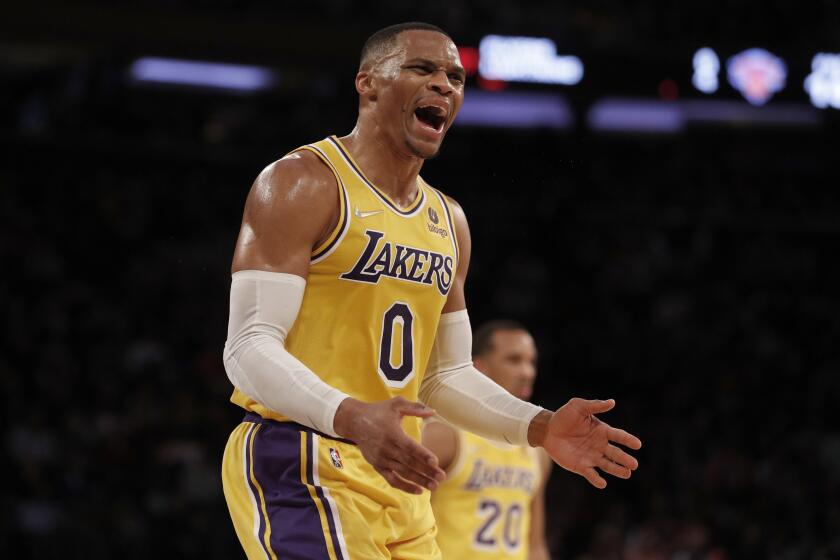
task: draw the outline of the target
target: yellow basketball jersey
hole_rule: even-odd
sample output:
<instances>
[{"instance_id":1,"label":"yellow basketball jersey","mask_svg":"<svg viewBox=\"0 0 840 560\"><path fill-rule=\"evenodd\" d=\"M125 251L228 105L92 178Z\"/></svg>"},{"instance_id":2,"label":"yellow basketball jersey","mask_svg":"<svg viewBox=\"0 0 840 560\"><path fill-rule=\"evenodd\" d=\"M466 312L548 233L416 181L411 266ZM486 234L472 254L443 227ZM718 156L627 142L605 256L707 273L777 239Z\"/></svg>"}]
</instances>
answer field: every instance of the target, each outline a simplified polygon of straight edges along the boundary
<instances>
[{"instance_id":1,"label":"yellow basketball jersey","mask_svg":"<svg viewBox=\"0 0 840 560\"><path fill-rule=\"evenodd\" d=\"M438 528L438 542L443 554L443 560L468 558L475 559L526 559L529 545L531 501L540 484L542 474L538 452L535 448L514 446L491 441L471 433L458 430L459 444L458 455L448 477L432 495L432 505Z\"/></svg>"},{"instance_id":2,"label":"yellow basketball jersey","mask_svg":"<svg viewBox=\"0 0 840 560\"><path fill-rule=\"evenodd\" d=\"M369 180L335 136L297 149L313 152L331 169L337 179L341 209L339 223L326 241L313 250L310 269L300 312L286 340L285 348L327 383L357 399L368 402L383 401L398 395L413 401L417 398L443 307L457 268L458 250L451 210L444 196L418 177L418 194L409 208L401 208ZM231 401L268 419L287 420L282 414L268 409L235 389ZM420 420L407 417L404 426L409 436L420 439Z\"/></svg>"}]
</instances>

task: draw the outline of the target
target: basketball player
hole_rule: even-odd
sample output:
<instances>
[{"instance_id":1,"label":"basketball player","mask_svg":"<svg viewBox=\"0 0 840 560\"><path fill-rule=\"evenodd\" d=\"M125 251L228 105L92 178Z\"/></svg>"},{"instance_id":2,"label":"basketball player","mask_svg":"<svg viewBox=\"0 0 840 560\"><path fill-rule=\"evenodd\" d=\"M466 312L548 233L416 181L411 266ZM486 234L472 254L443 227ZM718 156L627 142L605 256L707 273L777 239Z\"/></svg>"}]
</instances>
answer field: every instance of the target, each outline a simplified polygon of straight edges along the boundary
<instances>
[{"instance_id":1,"label":"basketball player","mask_svg":"<svg viewBox=\"0 0 840 560\"><path fill-rule=\"evenodd\" d=\"M333 136L295 150L262 171L249 193L232 264L229 329L224 355L226 371L235 388L231 400L247 411L243 422L230 435L223 461L223 487L235 530L249 558L350 559L439 559L429 495L446 476L433 453L419 443L422 419L437 414L463 429L517 445L542 446L558 464L583 476L599 489L607 485L596 469L626 479L639 463L611 441L638 450L641 441L600 421L593 415L612 409L614 401L573 399L554 413L517 399L472 367L471 332L463 294L472 243L462 209L418 176L424 160L435 156L463 101L465 73L455 45L445 32L428 24L410 23L386 28L372 35L364 45L355 84L359 97L359 117L351 134L340 138Z\"/></svg>"},{"instance_id":2,"label":"basketball player","mask_svg":"<svg viewBox=\"0 0 840 560\"><path fill-rule=\"evenodd\" d=\"M437 541L445 559L466 558L504 560L511 559L550 560L545 538L544 493L551 465L550 458L538 449L528 446L517 446L487 439L455 428L436 419L430 419L424 426L422 443L438 457L440 467L447 472L447 477L432 494L431 501L438 529ZM477 329L474 337L472 354L475 367L516 397L527 400L531 395L536 373L537 351L532 337L521 324L511 321L493 321Z\"/></svg>"}]
</instances>

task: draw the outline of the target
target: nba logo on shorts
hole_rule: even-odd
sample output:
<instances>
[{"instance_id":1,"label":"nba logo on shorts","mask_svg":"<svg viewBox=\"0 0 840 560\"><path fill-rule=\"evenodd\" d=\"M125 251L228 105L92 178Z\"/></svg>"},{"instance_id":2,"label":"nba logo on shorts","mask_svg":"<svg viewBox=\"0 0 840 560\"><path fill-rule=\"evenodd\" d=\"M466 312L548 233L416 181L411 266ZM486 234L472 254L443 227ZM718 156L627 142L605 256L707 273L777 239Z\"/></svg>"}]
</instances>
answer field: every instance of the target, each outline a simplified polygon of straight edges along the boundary
<instances>
[{"instance_id":1,"label":"nba logo on shorts","mask_svg":"<svg viewBox=\"0 0 840 560\"><path fill-rule=\"evenodd\" d=\"M337 468L341 469L343 466L340 456L339 452L333 448L329 448L329 452L333 465Z\"/></svg>"}]
</instances>

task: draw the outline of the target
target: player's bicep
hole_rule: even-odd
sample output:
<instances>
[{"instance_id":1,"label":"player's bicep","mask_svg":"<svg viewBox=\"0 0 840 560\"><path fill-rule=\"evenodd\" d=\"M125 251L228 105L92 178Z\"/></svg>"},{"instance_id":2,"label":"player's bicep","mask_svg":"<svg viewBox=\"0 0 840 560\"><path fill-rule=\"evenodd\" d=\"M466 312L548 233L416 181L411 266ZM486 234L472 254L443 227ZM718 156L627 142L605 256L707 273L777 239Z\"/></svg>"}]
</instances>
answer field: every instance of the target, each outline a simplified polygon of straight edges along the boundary
<instances>
[{"instance_id":1,"label":"player's bicep","mask_svg":"<svg viewBox=\"0 0 840 560\"><path fill-rule=\"evenodd\" d=\"M459 252L459 258L454 280L442 312L447 313L461 310L466 308L464 287L469 267L471 252L471 235L465 213L458 203L448 198L453 215Z\"/></svg>"},{"instance_id":2,"label":"player's bicep","mask_svg":"<svg viewBox=\"0 0 840 560\"><path fill-rule=\"evenodd\" d=\"M338 197L337 184L330 171L311 154L296 153L272 164L262 171L255 181L249 193L246 203L231 270L260 270L293 274L307 278L312 248L326 235L338 214Z\"/></svg>"}]
</instances>

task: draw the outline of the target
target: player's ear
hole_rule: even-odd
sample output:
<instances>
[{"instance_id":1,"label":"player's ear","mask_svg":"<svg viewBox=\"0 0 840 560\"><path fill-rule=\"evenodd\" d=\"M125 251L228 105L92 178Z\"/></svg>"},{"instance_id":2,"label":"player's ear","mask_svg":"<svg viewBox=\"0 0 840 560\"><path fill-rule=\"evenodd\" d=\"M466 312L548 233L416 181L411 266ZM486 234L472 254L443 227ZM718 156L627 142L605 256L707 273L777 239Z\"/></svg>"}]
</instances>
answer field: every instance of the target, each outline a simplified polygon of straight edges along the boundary
<instances>
[{"instance_id":1,"label":"player's ear","mask_svg":"<svg viewBox=\"0 0 840 560\"><path fill-rule=\"evenodd\" d=\"M376 100L376 95L373 72L368 69L363 69L358 72L355 79L355 87L360 96L369 100L374 101Z\"/></svg>"}]
</instances>

